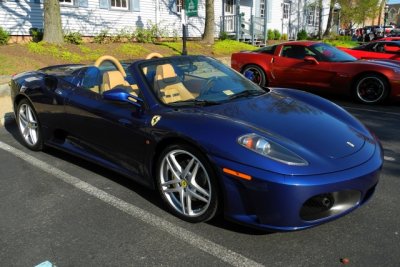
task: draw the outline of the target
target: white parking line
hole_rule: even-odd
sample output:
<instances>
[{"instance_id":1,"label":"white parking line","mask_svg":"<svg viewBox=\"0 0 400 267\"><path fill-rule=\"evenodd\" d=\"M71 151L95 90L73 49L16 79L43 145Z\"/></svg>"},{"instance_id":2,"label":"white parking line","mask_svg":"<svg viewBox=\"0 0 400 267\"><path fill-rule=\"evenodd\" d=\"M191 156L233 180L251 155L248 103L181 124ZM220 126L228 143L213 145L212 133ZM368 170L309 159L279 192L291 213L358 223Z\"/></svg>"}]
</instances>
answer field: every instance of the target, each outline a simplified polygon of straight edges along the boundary
<instances>
[{"instance_id":1,"label":"white parking line","mask_svg":"<svg viewBox=\"0 0 400 267\"><path fill-rule=\"evenodd\" d=\"M350 109L362 111L366 111L371 112L378 113L391 115L400 116L400 113L391 112L375 110L371 109L361 108L351 107L345 106L341 106L346 109Z\"/></svg>"},{"instance_id":2,"label":"white parking line","mask_svg":"<svg viewBox=\"0 0 400 267\"><path fill-rule=\"evenodd\" d=\"M86 193L124 212L141 221L167 233L178 239L182 240L203 251L218 258L223 261L234 266L264 266L242 255L202 237L181 227L175 225L157 216L134 205L126 202L73 176L42 161L24 152L6 144L0 141L0 149L7 151L17 157L42 170Z\"/></svg>"}]
</instances>

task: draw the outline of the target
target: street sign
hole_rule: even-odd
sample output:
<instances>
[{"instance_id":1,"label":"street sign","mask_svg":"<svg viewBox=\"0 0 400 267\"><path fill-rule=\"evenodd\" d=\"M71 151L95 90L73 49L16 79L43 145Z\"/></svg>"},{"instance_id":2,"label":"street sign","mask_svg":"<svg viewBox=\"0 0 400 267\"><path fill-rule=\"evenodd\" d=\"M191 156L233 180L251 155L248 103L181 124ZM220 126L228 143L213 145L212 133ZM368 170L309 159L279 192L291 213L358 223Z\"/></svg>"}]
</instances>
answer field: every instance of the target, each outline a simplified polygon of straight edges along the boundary
<instances>
[{"instance_id":1,"label":"street sign","mask_svg":"<svg viewBox=\"0 0 400 267\"><path fill-rule=\"evenodd\" d=\"M185 0L184 3L185 3L185 7L186 15L189 17L193 17L198 16L198 0Z\"/></svg>"}]
</instances>

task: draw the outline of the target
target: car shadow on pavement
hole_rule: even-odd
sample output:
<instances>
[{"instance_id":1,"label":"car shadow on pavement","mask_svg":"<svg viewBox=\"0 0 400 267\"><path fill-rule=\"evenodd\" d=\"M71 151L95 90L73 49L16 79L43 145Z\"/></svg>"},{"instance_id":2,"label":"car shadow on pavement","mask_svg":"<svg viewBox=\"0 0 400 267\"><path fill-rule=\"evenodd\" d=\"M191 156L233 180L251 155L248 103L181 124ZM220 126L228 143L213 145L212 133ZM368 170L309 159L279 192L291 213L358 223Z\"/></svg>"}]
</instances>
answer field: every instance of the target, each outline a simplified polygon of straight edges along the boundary
<instances>
[{"instance_id":1,"label":"car shadow on pavement","mask_svg":"<svg viewBox=\"0 0 400 267\"><path fill-rule=\"evenodd\" d=\"M164 205L156 190L150 189L120 174L96 164L59 150L46 146L43 152L55 158L65 161L110 180L134 192L153 205L162 210L166 210ZM235 223L225 219L222 215L220 215L206 223L212 226L234 232L251 235L265 235L271 233L261 230L255 229ZM19 133L17 124L16 124L15 120L9 120L4 124L5 128L17 142L24 146L23 140Z\"/></svg>"}]
</instances>

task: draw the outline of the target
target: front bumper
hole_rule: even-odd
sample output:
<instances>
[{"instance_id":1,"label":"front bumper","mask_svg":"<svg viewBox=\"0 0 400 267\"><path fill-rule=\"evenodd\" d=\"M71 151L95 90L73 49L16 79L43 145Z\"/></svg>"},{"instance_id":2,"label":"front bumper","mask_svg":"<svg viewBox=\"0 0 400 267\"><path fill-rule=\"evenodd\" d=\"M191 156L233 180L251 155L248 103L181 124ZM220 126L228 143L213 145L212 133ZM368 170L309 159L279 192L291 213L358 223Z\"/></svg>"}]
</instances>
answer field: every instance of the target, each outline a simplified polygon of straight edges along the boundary
<instances>
[{"instance_id":1,"label":"front bumper","mask_svg":"<svg viewBox=\"0 0 400 267\"><path fill-rule=\"evenodd\" d=\"M224 214L227 219L250 226L261 229L279 231L289 231L309 228L338 218L347 214L365 203L373 194L378 181L383 162L380 149L376 149L374 155L366 162L353 168L337 172L318 175L293 176L283 175L251 167L217 157L212 157L213 161L219 166L221 182L224 194ZM253 176L251 181L241 179L222 172L222 168L227 168ZM320 200L330 202L326 207L313 207L314 200ZM323 196L329 196L328 201Z\"/></svg>"}]
</instances>

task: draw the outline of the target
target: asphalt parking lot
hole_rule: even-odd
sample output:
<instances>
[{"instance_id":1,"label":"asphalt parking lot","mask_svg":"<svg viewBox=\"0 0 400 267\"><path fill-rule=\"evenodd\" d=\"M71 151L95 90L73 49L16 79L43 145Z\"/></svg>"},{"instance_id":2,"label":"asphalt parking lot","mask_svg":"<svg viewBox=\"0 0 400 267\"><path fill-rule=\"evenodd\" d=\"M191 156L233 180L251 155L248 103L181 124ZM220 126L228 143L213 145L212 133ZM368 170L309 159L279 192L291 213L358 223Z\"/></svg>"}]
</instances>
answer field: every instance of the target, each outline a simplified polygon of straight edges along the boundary
<instances>
[{"instance_id":1,"label":"asphalt parking lot","mask_svg":"<svg viewBox=\"0 0 400 267\"><path fill-rule=\"evenodd\" d=\"M113 172L58 151L50 149L44 152L31 152L20 143L15 122L8 120L4 127L0 127L0 266L34 266L46 261L59 266L220 266L228 265L247 266L265 265L270 266L341 266L340 258L348 258L351 266L400 266L400 105L394 105L373 107L363 106L340 100L335 100L374 131L381 140L385 151L385 162L380 182L372 200L363 207L340 219L305 231L285 233L264 233L231 223L221 219L209 223L191 224L182 221L165 212L156 192L147 189Z\"/></svg>"}]
</instances>

